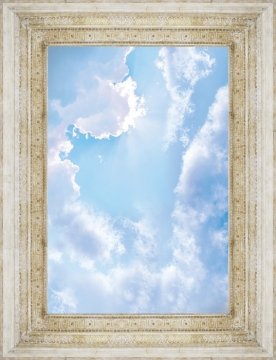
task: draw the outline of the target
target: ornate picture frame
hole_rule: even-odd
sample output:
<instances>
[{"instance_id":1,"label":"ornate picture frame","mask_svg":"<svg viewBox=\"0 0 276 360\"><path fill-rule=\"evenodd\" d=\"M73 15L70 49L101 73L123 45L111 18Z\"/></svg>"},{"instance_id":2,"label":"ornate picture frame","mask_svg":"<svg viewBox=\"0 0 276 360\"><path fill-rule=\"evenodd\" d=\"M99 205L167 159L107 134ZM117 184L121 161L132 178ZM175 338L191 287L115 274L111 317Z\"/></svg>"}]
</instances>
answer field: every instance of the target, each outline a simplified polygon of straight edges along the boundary
<instances>
[{"instance_id":1,"label":"ornate picture frame","mask_svg":"<svg viewBox=\"0 0 276 360\"><path fill-rule=\"evenodd\" d=\"M235 357L273 357L273 77L273 41L273 7L271 3L204 3L40 3L3 3L3 299L3 357L93 358L98 357L132 358ZM228 313L217 315L192 314L135 315L131 314L97 315L56 315L47 313L47 173L47 45L119 45L228 46L230 57L230 100L229 123L230 135L229 242L230 304Z\"/></svg>"}]
</instances>

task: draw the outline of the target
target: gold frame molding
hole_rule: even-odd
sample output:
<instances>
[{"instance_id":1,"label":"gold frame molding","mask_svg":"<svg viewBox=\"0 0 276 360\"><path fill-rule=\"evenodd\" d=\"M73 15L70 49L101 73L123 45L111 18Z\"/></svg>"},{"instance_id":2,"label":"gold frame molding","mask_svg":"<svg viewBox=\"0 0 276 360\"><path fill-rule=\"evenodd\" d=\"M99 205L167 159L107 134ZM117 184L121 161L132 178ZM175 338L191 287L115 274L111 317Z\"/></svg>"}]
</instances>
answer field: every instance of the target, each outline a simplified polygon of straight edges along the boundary
<instances>
[{"instance_id":1,"label":"gold frame molding","mask_svg":"<svg viewBox=\"0 0 276 360\"><path fill-rule=\"evenodd\" d=\"M98 358L137 358L232 357L273 358L273 76L273 3L134 3L33 3L3 3L3 273L3 357ZM228 46L230 57L230 186L230 305L228 314L214 315L165 314L147 315L120 314L114 315L47 315L47 297L46 266L47 262L46 187L47 66L47 46L54 44L96 45L167 45L184 46L191 45Z\"/></svg>"}]
</instances>

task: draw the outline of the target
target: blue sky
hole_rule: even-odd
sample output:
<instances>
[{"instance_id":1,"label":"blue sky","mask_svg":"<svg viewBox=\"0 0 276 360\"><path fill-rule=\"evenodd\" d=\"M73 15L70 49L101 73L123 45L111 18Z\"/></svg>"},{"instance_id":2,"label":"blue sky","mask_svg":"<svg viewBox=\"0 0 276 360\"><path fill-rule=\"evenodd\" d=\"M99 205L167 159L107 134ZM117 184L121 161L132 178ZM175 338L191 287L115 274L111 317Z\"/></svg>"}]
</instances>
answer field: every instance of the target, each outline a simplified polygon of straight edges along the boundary
<instances>
[{"instance_id":1,"label":"blue sky","mask_svg":"<svg viewBox=\"0 0 276 360\"><path fill-rule=\"evenodd\" d=\"M48 312L54 313L227 313L228 291L228 197L228 50L224 47L76 47L58 46L48 48L48 297Z\"/></svg>"}]
</instances>

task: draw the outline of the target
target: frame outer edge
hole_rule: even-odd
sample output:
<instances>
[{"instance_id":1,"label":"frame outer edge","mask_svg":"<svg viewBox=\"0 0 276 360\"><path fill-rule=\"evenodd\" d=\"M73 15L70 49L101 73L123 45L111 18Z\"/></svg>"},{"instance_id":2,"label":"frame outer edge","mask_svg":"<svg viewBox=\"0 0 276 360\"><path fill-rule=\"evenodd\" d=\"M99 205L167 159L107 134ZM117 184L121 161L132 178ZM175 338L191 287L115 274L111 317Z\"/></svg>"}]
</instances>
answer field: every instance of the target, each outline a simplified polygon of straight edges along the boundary
<instances>
[{"instance_id":1,"label":"frame outer edge","mask_svg":"<svg viewBox=\"0 0 276 360\"><path fill-rule=\"evenodd\" d=\"M15 64L13 55L15 50L14 41L15 16L11 9L5 4L3 4L3 101L3 135L3 165L3 256L3 356L8 355L9 351L14 348L15 344L15 253L14 249L15 239L15 221L14 217L15 211L15 178L14 174L15 156L15 141L14 132L15 128L14 97ZM13 272L8 270L13 268Z\"/></svg>"},{"instance_id":2,"label":"frame outer edge","mask_svg":"<svg viewBox=\"0 0 276 360\"><path fill-rule=\"evenodd\" d=\"M15 63L14 58L15 42L14 37L15 21L14 4L3 4L3 47L4 51L3 62L3 134L3 171L3 217L3 346L3 356L16 356L16 352L20 351L20 356L28 356L23 349L14 351L16 335L15 322L15 301L16 279L14 271L4 269L16 269L14 248L15 242L15 226L16 222L14 218L15 212L15 185L16 181L14 169L15 163L15 113L14 108L15 96L14 82L15 78ZM273 170L272 164L273 154L273 131L272 127L273 99L273 79L271 75L273 67L272 51L273 47L272 28L272 4L261 4L267 5L262 14L262 47L261 70L262 84L261 102L262 107L261 112L262 126L260 156L262 164L260 189L262 190L262 202L260 206L262 227L261 231L260 248L263 254L261 271L261 300L262 308L258 310L261 312L261 331L259 340L263 353L258 356L273 356L273 319L271 310L273 306L273 251L270 251L273 247ZM265 217L264 210L270 213ZM250 349L247 356L252 356ZM227 356L235 356L233 351L232 355Z\"/></svg>"},{"instance_id":3,"label":"frame outer edge","mask_svg":"<svg viewBox=\"0 0 276 360\"><path fill-rule=\"evenodd\" d=\"M260 238L262 255L261 278L261 305L261 327L262 329L259 341L263 348L267 351L269 356L273 356L273 262L273 191L273 75L273 4L268 4L267 8L262 15L262 60L261 70L262 84L262 91L261 98L262 106L261 117L262 121L261 146L261 160L262 164L261 171L261 184L262 202L260 205L261 217L261 227Z\"/></svg>"},{"instance_id":4,"label":"frame outer edge","mask_svg":"<svg viewBox=\"0 0 276 360\"><path fill-rule=\"evenodd\" d=\"M49 7L51 12L64 12L67 8L71 13L88 11L93 12L141 12L169 12L184 11L192 13L200 13L204 12L211 13L222 13L237 14L252 13L252 8L257 13L261 14L268 4L261 1L241 2L233 0L229 2L223 0L219 1L201 2L194 2L191 0L184 0L183 2L167 1L161 0L161 3L156 0L151 1L137 0L133 2L129 0L124 1L120 0L110 1L92 0L89 2L82 2L82 0L78 2L70 2L70 0L64 0L64 2L47 2L47 0L40 2L35 0L34 0L24 2L18 2L10 3L9 7L16 12L23 12L34 13L38 11L42 14L49 12ZM214 8L209 8L211 3Z\"/></svg>"}]
</instances>

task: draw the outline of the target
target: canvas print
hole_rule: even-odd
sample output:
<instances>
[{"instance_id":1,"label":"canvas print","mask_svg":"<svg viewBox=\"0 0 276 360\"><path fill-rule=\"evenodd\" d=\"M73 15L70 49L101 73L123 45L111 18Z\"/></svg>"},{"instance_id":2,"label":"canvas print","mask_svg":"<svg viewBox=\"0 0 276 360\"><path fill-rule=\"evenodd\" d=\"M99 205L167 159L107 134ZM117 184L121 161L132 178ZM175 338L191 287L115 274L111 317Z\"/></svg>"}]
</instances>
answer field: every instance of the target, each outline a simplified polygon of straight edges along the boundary
<instances>
[{"instance_id":1,"label":"canvas print","mask_svg":"<svg viewBox=\"0 0 276 360\"><path fill-rule=\"evenodd\" d=\"M228 309L228 157L228 47L176 47L50 46L48 50L48 239L48 313L139 313L226 313Z\"/></svg>"}]
</instances>

